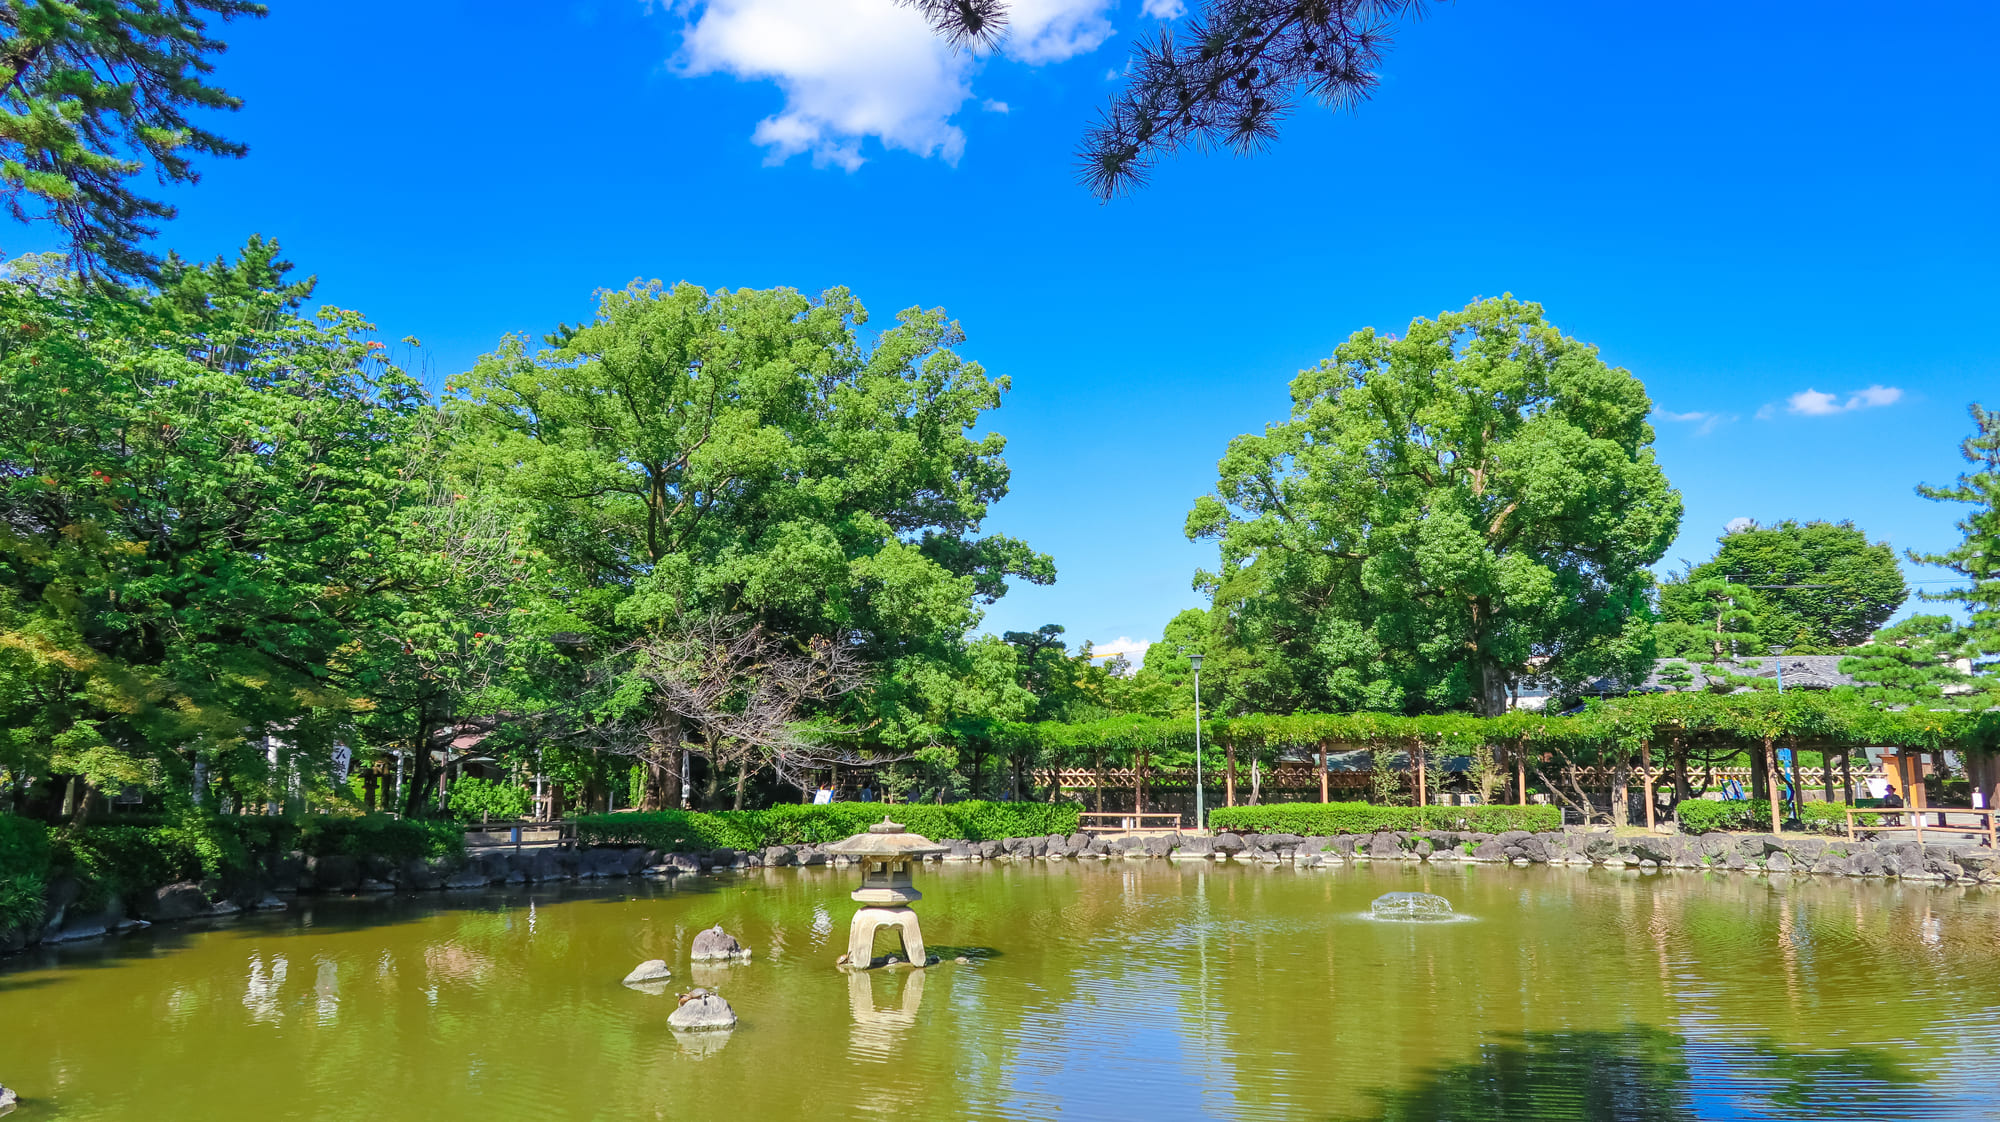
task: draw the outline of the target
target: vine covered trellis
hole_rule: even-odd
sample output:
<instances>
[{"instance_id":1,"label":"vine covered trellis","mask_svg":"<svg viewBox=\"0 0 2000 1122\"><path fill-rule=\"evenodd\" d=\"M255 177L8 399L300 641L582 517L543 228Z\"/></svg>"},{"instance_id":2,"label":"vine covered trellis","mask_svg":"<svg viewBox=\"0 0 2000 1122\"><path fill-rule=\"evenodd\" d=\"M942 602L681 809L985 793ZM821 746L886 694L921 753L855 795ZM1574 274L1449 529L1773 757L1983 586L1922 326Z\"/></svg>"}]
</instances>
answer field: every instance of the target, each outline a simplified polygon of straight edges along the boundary
<instances>
[{"instance_id":1,"label":"vine covered trellis","mask_svg":"<svg viewBox=\"0 0 2000 1122\"><path fill-rule=\"evenodd\" d=\"M1575 778L1581 769L1613 772L1614 801L1624 798L1627 771L1672 781L1678 798L1687 797L1691 761L1749 757L1756 788L1768 791L1780 773L1777 750L1822 754L1822 774L1830 787L1835 755L1850 769L1854 750L1876 746L1906 753L1955 751L1984 762L2000 751L2000 710L1885 709L1833 694L1796 691L1726 695L1683 693L1641 695L1592 703L1574 712L1560 715L1519 711L1492 718L1453 714L1410 716L1371 713L1252 715L1204 719L1203 734L1209 766L1234 801L1241 770L1247 763L1316 756L1324 797L1327 753L1366 749L1380 761L1385 753L1401 754L1418 802L1446 759L1468 760L1471 775L1503 782L1511 775L1517 793L1524 793L1531 772L1555 797L1573 804L1583 796ZM1048 722L993 725L986 733L996 749L1054 764L1102 769L1107 760L1130 765L1136 798L1142 795L1147 769L1184 768L1192 762L1194 720L1129 716L1079 724ZM1560 789L1566 780L1575 798Z\"/></svg>"}]
</instances>

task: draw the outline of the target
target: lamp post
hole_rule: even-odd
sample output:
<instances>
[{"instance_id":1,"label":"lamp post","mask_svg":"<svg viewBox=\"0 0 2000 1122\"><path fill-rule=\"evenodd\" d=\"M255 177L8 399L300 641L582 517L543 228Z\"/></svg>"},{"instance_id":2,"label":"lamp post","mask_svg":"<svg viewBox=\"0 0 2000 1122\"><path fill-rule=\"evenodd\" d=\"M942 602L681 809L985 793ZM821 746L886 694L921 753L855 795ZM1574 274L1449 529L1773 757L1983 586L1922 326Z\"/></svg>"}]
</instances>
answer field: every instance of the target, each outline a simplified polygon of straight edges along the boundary
<instances>
[{"instance_id":1,"label":"lamp post","mask_svg":"<svg viewBox=\"0 0 2000 1122\"><path fill-rule=\"evenodd\" d=\"M1205 796L1202 770L1201 713L1199 693L1199 673L1204 655L1197 652L1189 655L1194 677L1195 727L1196 783L1195 789L1197 820L1197 829L1205 829Z\"/></svg>"}]
</instances>

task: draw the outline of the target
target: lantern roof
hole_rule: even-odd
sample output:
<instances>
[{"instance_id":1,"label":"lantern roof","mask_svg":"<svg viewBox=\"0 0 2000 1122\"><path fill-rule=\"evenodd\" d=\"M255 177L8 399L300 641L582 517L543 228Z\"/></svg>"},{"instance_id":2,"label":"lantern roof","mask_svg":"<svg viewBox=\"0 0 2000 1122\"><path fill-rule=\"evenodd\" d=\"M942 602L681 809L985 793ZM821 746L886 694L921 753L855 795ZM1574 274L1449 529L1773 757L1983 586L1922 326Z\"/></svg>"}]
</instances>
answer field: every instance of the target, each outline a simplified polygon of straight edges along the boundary
<instances>
[{"instance_id":1,"label":"lantern roof","mask_svg":"<svg viewBox=\"0 0 2000 1122\"><path fill-rule=\"evenodd\" d=\"M905 857L915 858L946 852L948 847L917 834L908 832L902 824L894 823L886 815L882 822L872 825L864 832L825 846L826 852L853 857L873 857L882 858Z\"/></svg>"}]
</instances>

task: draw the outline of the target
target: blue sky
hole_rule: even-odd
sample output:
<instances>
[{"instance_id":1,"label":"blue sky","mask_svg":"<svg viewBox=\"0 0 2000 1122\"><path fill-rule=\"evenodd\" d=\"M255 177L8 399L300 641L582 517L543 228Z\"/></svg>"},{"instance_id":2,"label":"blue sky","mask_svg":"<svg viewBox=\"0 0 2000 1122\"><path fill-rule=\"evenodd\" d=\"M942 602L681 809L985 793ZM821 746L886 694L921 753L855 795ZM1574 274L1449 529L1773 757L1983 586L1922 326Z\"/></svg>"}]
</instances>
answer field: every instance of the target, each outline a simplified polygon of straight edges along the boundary
<instances>
[{"instance_id":1,"label":"blue sky","mask_svg":"<svg viewBox=\"0 0 2000 1122\"><path fill-rule=\"evenodd\" d=\"M1659 409L1659 456L1688 504L1682 537L1662 565L1704 558L1728 519L1849 518L1900 548L1948 547L1954 511L1914 497L1912 484L1953 476L1969 400L2000 406L1996 363L1996 39L2000 18L1988 4L1943 2L1904 13L1854 2L1445 4L1400 33L1375 100L1350 114L1303 108L1267 155L1179 157L1139 195L1103 206L1073 184L1071 154L1126 56L1173 0L1016 0L1019 37L1001 58L943 55L886 0L347 2L274 1L269 19L228 28L218 79L248 103L221 126L252 146L247 160L209 166L161 242L200 257L230 250L253 231L277 237L330 301L369 312L389 339L415 334L434 377L459 371L507 331L540 332L587 315L593 290L641 277L722 286L851 287L880 318L913 304L946 307L971 336L963 351L1014 382L993 427L1008 436L1014 490L987 524L1053 553L1062 576L1053 588L1019 588L987 613L990 630L1064 623L1072 640L1155 639L1167 617L1200 601L1187 582L1213 551L1182 539L1181 520L1230 437L1283 417L1288 379L1363 325L1387 329L1503 291L1544 303L1553 322L1645 380ZM44 234L13 229L7 253L45 247Z\"/></svg>"}]
</instances>

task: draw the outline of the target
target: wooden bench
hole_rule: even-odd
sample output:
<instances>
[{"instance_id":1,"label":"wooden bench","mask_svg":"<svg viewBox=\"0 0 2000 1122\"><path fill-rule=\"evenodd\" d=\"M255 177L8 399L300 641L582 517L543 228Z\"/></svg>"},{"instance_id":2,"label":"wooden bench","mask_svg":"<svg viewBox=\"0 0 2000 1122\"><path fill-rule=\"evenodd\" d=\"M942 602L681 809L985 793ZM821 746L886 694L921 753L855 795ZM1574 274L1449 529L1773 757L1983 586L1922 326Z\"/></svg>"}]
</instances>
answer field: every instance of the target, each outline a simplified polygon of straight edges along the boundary
<instances>
[{"instance_id":1,"label":"wooden bench","mask_svg":"<svg viewBox=\"0 0 2000 1122\"><path fill-rule=\"evenodd\" d=\"M1848 840L1860 840L1857 833L1914 832L1917 842L1922 843L1924 831L1970 834L1983 834L1987 847L1996 847L1995 811L1989 809L1928 807L1924 808L1858 808L1850 806L1845 809ZM1857 823L1856 815L1866 815L1881 818L1893 817L1898 820L1897 825ZM1951 815L1970 816L1984 825L1951 825L1946 818ZM1937 815L1936 824L1928 824L1923 820L1930 815Z\"/></svg>"},{"instance_id":2,"label":"wooden bench","mask_svg":"<svg viewBox=\"0 0 2000 1122\"><path fill-rule=\"evenodd\" d=\"M1179 835L1181 831L1181 817L1178 813L1128 812L1085 812L1080 815L1079 827L1082 831L1097 833L1154 833Z\"/></svg>"}]
</instances>

